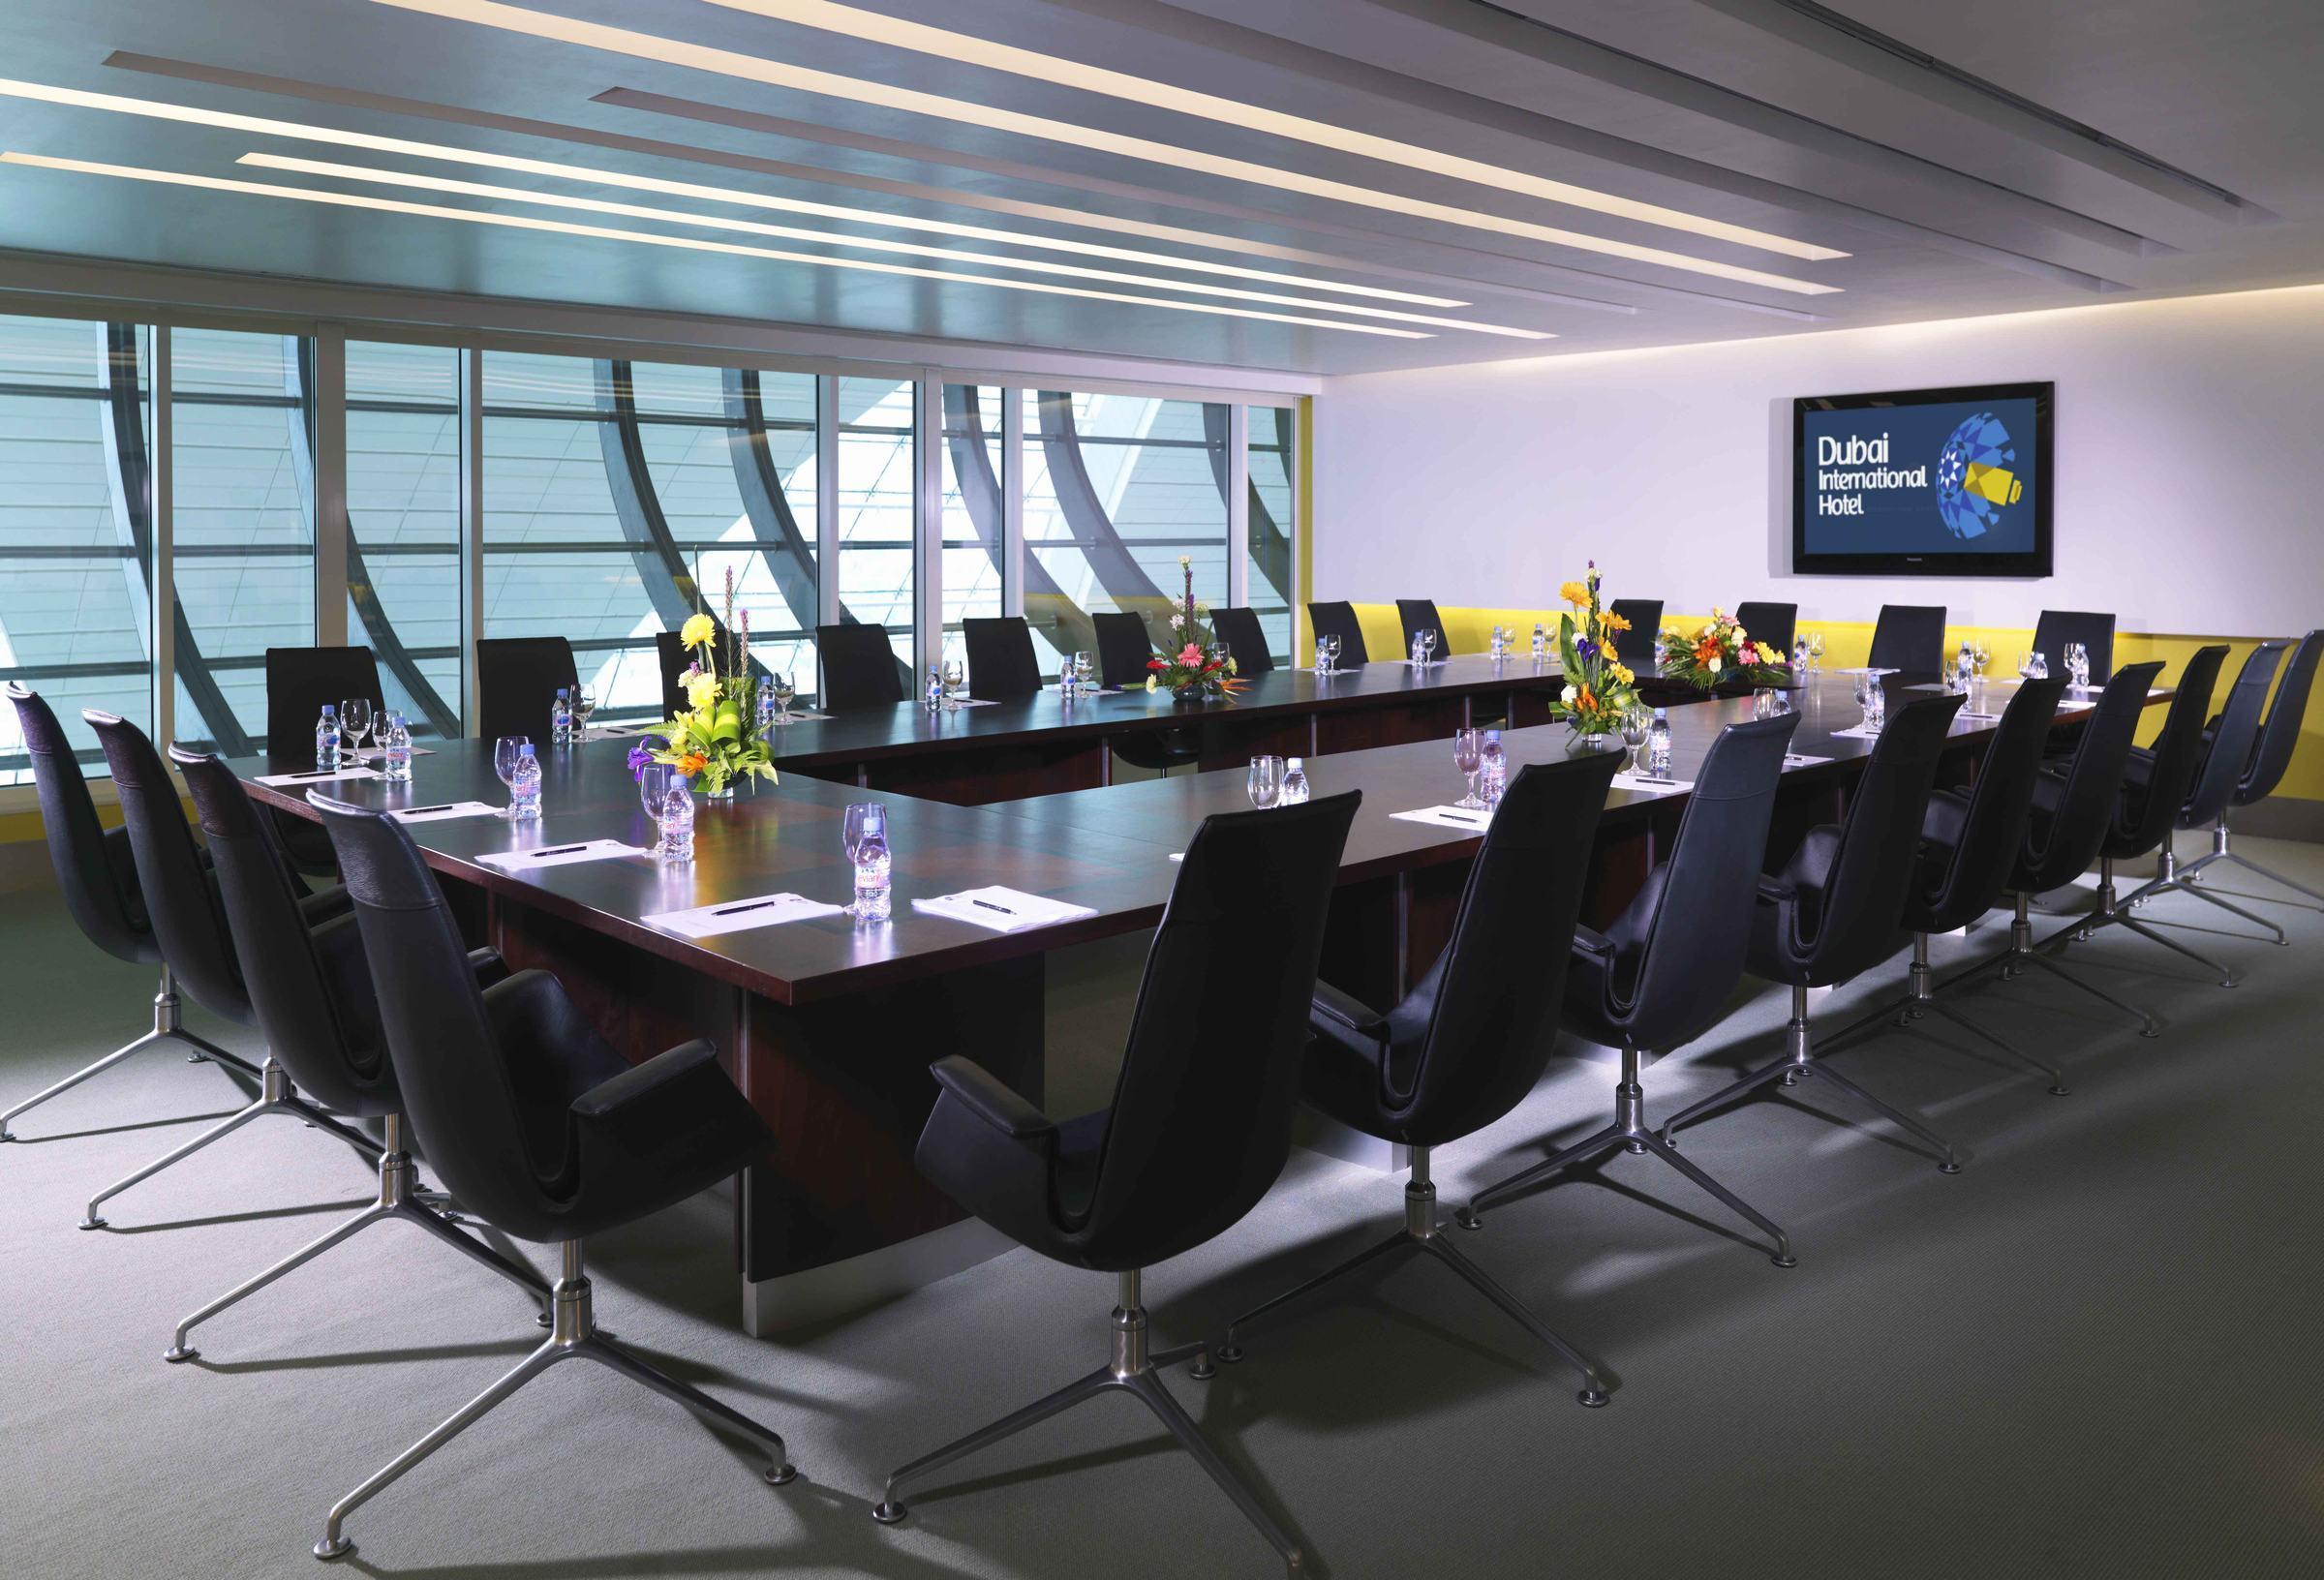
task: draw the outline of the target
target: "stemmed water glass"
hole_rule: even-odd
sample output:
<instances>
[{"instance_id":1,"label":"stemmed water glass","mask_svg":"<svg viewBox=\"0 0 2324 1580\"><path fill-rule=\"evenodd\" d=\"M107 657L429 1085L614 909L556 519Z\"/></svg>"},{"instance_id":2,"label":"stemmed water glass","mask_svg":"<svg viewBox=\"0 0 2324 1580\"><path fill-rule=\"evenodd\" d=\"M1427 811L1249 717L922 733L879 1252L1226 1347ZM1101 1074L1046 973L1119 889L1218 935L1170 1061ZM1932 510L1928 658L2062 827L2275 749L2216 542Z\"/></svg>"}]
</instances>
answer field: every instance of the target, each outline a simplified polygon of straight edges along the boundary
<instances>
[{"instance_id":1,"label":"stemmed water glass","mask_svg":"<svg viewBox=\"0 0 2324 1580\"><path fill-rule=\"evenodd\" d=\"M792 675L787 671L777 671L770 674L769 681L777 706L776 724L782 725L791 721L790 705L797 693Z\"/></svg>"},{"instance_id":2,"label":"stemmed water glass","mask_svg":"<svg viewBox=\"0 0 2324 1580\"><path fill-rule=\"evenodd\" d=\"M1819 630L1811 630L1807 635L1811 670L1820 670L1822 656L1825 650L1825 638Z\"/></svg>"},{"instance_id":3,"label":"stemmed water glass","mask_svg":"<svg viewBox=\"0 0 2324 1580\"><path fill-rule=\"evenodd\" d=\"M524 748L531 744L529 738L521 736L505 736L494 741L493 765L496 775L513 797L513 776ZM513 818L514 808L512 799L510 806L503 810L500 815L505 819Z\"/></svg>"},{"instance_id":4,"label":"stemmed water glass","mask_svg":"<svg viewBox=\"0 0 2324 1580\"><path fill-rule=\"evenodd\" d=\"M943 706L948 711L957 710L960 706L959 695L966 681L963 661L958 658L952 658L944 661L940 675L940 684L943 695Z\"/></svg>"},{"instance_id":5,"label":"stemmed water glass","mask_svg":"<svg viewBox=\"0 0 2324 1580\"><path fill-rule=\"evenodd\" d=\"M1866 735L1878 734L1881 726L1884 710L1884 691L1881 672L1867 670L1856 673L1853 690L1855 700L1863 711L1860 727Z\"/></svg>"},{"instance_id":6,"label":"stemmed water glass","mask_svg":"<svg viewBox=\"0 0 2324 1580\"><path fill-rule=\"evenodd\" d=\"M569 701L573 726L573 744L577 746L586 741L588 720L599 705L593 685L579 685L572 690Z\"/></svg>"},{"instance_id":7,"label":"stemmed water glass","mask_svg":"<svg viewBox=\"0 0 2324 1580\"><path fill-rule=\"evenodd\" d=\"M1619 721L1620 736L1630 754L1629 772L1635 775L1645 773L1641 754L1649 736L1651 714L1643 705L1634 703L1622 711Z\"/></svg>"},{"instance_id":8,"label":"stemmed water glass","mask_svg":"<svg viewBox=\"0 0 2324 1580\"><path fill-rule=\"evenodd\" d=\"M1078 688L1089 690L1095 672L1094 659L1088 651L1076 651L1072 656L1073 667Z\"/></svg>"},{"instance_id":9,"label":"stemmed water glass","mask_svg":"<svg viewBox=\"0 0 2324 1580\"><path fill-rule=\"evenodd\" d=\"M349 765L360 763L362 739L369 731L373 721L372 704L366 697L353 697L341 701L339 715L350 748L343 754L342 763Z\"/></svg>"},{"instance_id":10,"label":"stemmed water glass","mask_svg":"<svg viewBox=\"0 0 2324 1580\"><path fill-rule=\"evenodd\" d=\"M1438 642L1438 634L1434 627L1428 627L1420 634L1423 652L1423 663L1433 664L1433 654Z\"/></svg>"},{"instance_id":11,"label":"stemmed water glass","mask_svg":"<svg viewBox=\"0 0 2324 1580\"><path fill-rule=\"evenodd\" d=\"M675 775L673 765L650 761L638 771L636 777L640 802L654 834L653 849L662 849L660 827L663 805Z\"/></svg>"},{"instance_id":12,"label":"stemmed water glass","mask_svg":"<svg viewBox=\"0 0 2324 1580\"><path fill-rule=\"evenodd\" d=\"M1482 808L1486 804L1478 796L1477 783L1483 761L1483 731L1477 728L1463 727L1456 730L1453 740L1453 759L1455 768L1464 775L1466 786L1464 795L1455 805L1463 808Z\"/></svg>"},{"instance_id":13,"label":"stemmed water glass","mask_svg":"<svg viewBox=\"0 0 2324 1580\"><path fill-rule=\"evenodd\" d=\"M1284 760L1280 756L1263 755L1250 758L1247 788L1250 799L1256 808L1267 809L1276 805L1285 770Z\"/></svg>"}]
</instances>

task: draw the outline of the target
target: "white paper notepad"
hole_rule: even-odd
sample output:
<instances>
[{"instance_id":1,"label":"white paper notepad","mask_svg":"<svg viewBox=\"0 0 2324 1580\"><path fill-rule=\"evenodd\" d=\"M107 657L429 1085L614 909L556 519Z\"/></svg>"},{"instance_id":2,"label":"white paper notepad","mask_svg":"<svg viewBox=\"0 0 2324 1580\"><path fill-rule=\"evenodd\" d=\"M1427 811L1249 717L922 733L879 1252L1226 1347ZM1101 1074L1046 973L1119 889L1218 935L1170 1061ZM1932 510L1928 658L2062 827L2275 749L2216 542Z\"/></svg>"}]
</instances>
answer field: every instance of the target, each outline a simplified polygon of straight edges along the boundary
<instances>
[{"instance_id":1,"label":"white paper notepad","mask_svg":"<svg viewBox=\"0 0 2324 1580\"><path fill-rule=\"evenodd\" d=\"M385 757L385 748L381 746L362 747L357 753L358 758L365 761L378 761ZM414 745L410 748L414 756L435 754L435 748Z\"/></svg>"},{"instance_id":2,"label":"white paper notepad","mask_svg":"<svg viewBox=\"0 0 2324 1580\"><path fill-rule=\"evenodd\" d=\"M652 854L647 848L632 846L608 837L524 850L484 854L475 858L479 863L504 872L516 873L584 862Z\"/></svg>"},{"instance_id":3,"label":"white paper notepad","mask_svg":"<svg viewBox=\"0 0 2324 1580\"><path fill-rule=\"evenodd\" d=\"M1880 738L1878 733L1868 731L1862 724L1829 732L1835 738L1876 741Z\"/></svg>"},{"instance_id":4,"label":"white paper notepad","mask_svg":"<svg viewBox=\"0 0 2324 1580\"><path fill-rule=\"evenodd\" d=\"M1681 778L1657 778L1626 773L1616 774L1612 781L1612 788L1645 795L1664 796L1678 794L1692 789L1695 781Z\"/></svg>"},{"instance_id":5,"label":"white paper notepad","mask_svg":"<svg viewBox=\"0 0 2324 1580\"><path fill-rule=\"evenodd\" d=\"M996 885L931 898L917 898L911 901L914 912L943 917L998 931L1017 931L1096 915L1096 910Z\"/></svg>"},{"instance_id":6,"label":"white paper notepad","mask_svg":"<svg viewBox=\"0 0 2324 1580\"><path fill-rule=\"evenodd\" d=\"M1830 762L1832 759L1827 757L1795 753L1787 753L1783 763L1785 769L1806 768Z\"/></svg>"},{"instance_id":7,"label":"white paper notepad","mask_svg":"<svg viewBox=\"0 0 2324 1580\"><path fill-rule=\"evenodd\" d=\"M336 781L377 778L382 776L379 771L370 767L351 766L333 769L323 769L297 773L259 776L256 782L274 787L330 783Z\"/></svg>"},{"instance_id":8,"label":"white paper notepad","mask_svg":"<svg viewBox=\"0 0 2324 1580\"><path fill-rule=\"evenodd\" d=\"M1411 821L1481 834L1489 824L1492 815L1489 809L1474 809L1446 805L1440 805L1391 813L1392 819Z\"/></svg>"},{"instance_id":9,"label":"white paper notepad","mask_svg":"<svg viewBox=\"0 0 2324 1580\"><path fill-rule=\"evenodd\" d=\"M464 801L454 803L415 807L388 809L386 816L403 823L420 823L478 816L498 816L503 808L491 804L474 801Z\"/></svg>"},{"instance_id":10,"label":"white paper notepad","mask_svg":"<svg viewBox=\"0 0 2324 1580\"><path fill-rule=\"evenodd\" d=\"M693 939L786 923L842 914L842 907L812 901L793 893L782 893L672 912L648 914L640 919L649 925Z\"/></svg>"}]
</instances>

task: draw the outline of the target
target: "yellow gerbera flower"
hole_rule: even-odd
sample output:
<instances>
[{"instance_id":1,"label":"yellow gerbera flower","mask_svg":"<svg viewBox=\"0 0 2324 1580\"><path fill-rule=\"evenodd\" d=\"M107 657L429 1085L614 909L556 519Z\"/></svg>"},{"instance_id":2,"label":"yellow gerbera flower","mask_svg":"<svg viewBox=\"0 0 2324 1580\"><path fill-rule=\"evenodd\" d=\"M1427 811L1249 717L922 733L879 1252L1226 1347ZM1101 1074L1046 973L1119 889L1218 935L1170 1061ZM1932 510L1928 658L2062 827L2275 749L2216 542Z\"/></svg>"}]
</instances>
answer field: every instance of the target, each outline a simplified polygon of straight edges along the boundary
<instances>
[{"instance_id":1,"label":"yellow gerbera flower","mask_svg":"<svg viewBox=\"0 0 2324 1580\"><path fill-rule=\"evenodd\" d=\"M686 674L682 679L682 684L691 707L700 710L710 705L717 698L719 683L716 676L706 672L696 671Z\"/></svg>"},{"instance_id":2,"label":"yellow gerbera flower","mask_svg":"<svg viewBox=\"0 0 2324 1580\"><path fill-rule=\"evenodd\" d=\"M1585 583L1576 581L1566 581L1561 585L1559 596L1565 601L1577 606L1585 606L1590 600L1589 591Z\"/></svg>"},{"instance_id":3,"label":"yellow gerbera flower","mask_svg":"<svg viewBox=\"0 0 2324 1580\"><path fill-rule=\"evenodd\" d=\"M714 641L716 630L714 621L705 613L698 613L688 618L683 624L680 633L682 643L685 647L693 648L708 646Z\"/></svg>"}]
</instances>

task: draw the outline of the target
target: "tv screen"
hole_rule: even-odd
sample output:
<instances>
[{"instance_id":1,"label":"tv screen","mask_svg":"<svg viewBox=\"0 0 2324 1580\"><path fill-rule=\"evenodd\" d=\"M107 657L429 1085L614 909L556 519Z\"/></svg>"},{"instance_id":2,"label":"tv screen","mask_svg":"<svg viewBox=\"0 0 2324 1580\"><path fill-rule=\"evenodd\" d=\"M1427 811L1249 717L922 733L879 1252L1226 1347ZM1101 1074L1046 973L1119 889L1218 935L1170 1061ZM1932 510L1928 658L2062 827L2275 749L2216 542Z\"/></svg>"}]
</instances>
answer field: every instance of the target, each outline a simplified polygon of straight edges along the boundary
<instances>
[{"instance_id":1,"label":"tv screen","mask_svg":"<svg viewBox=\"0 0 2324 1580\"><path fill-rule=\"evenodd\" d=\"M2041 382L1796 399L1793 415L1793 570L1800 573L2047 576L2052 568L2052 438L2054 383Z\"/></svg>"}]
</instances>

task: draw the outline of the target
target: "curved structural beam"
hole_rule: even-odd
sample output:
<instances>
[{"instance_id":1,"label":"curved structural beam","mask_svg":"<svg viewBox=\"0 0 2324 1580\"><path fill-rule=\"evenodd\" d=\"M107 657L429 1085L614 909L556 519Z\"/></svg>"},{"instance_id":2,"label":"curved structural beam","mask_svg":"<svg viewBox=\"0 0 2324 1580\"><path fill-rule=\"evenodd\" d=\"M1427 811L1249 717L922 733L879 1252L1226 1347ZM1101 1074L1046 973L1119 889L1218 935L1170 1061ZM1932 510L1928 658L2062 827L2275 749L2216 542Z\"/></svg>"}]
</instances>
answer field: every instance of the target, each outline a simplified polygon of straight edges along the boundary
<instances>
[{"instance_id":1,"label":"curved structural beam","mask_svg":"<svg viewBox=\"0 0 2324 1580\"><path fill-rule=\"evenodd\" d=\"M1247 552L1262 576L1289 604L1291 600L1291 545L1288 532L1275 524L1254 479L1247 482ZM1204 404L1205 434L1211 470L1223 501L1227 500L1230 483L1230 411L1222 403ZM1277 443L1289 457L1288 412L1279 408L1272 410Z\"/></svg>"},{"instance_id":2,"label":"curved structural beam","mask_svg":"<svg viewBox=\"0 0 2324 1580\"><path fill-rule=\"evenodd\" d=\"M1069 526L1109 595L1125 608L1137 599L1152 599L1158 606L1169 597L1153 583L1123 543L1098 497L1085 465L1070 392L1044 390L1038 393L1038 423L1055 494Z\"/></svg>"}]
</instances>

